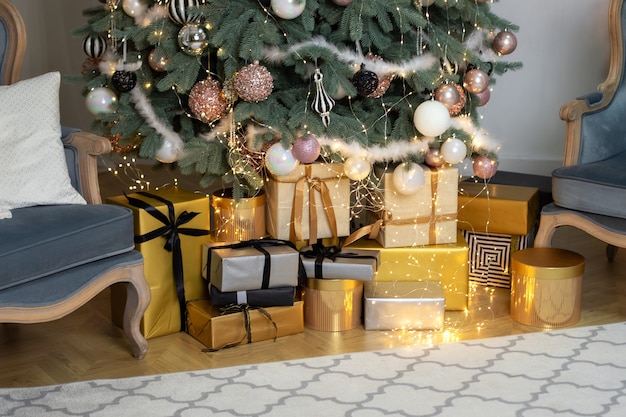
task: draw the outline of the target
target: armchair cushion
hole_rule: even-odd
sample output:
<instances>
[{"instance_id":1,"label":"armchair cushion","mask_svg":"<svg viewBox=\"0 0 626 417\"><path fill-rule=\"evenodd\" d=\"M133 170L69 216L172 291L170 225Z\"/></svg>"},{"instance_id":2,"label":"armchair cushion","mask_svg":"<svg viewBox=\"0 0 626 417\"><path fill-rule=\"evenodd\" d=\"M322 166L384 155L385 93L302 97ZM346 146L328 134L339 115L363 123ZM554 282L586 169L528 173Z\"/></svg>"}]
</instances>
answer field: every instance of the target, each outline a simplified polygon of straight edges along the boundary
<instances>
[{"instance_id":1,"label":"armchair cushion","mask_svg":"<svg viewBox=\"0 0 626 417\"><path fill-rule=\"evenodd\" d=\"M552 191L555 204L561 207L602 215L626 219L626 169L626 151L604 160L586 164L567 166L556 169L553 173L553 187Z\"/></svg>"},{"instance_id":2,"label":"armchair cushion","mask_svg":"<svg viewBox=\"0 0 626 417\"><path fill-rule=\"evenodd\" d=\"M131 251L134 247L132 210L119 206L118 205L60 205L29 207L13 210L13 219L0 221L0 264L3 270L0 274L0 290L28 282L98 260Z\"/></svg>"},{"instance_id":3,"label":"armchair cushion","mask_svg":"<svg viewBox=\"0 0 626 417\"><path fill-rule=\"evenodd\" d=\"M0 150L0 219L11 218L11 209L38 205L61 204L86 204L85 200L72 186L68 173L61 137L59 101L60 73L53 72L5 86L0 87Z\"/></svg>"}]
</instances>

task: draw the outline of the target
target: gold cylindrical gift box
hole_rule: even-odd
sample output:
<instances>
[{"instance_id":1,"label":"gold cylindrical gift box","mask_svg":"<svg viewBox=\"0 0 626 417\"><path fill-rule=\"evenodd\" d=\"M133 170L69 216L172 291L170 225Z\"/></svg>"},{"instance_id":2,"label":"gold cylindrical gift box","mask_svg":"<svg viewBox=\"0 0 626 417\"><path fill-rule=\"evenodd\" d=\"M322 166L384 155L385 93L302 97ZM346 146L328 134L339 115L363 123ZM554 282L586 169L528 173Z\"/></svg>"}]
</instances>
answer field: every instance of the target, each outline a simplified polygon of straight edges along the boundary
<instances>
[{"instance_id":1,"label":"gold cylindrical gift box","mask_svg":"<svg viewBox=\"0 0 626 417\"><path fill-rule=\"evenodd\" d=\"M584 257L571 251L554 248L531 248L513 253L511 259L511 316L513 320L526 325L545 328L554 328L570 326L576 324L580 319L582 284L582 278L584 270Z\"/></svg>"},{"instance_id":2,"label":"gold cylindrical gift box","mask_svg":"<svg viewBox=\"0 0 626 417\"><path fill-rule=\"evenodd\" d=\"M344 331L353 329L361 325L361 320L363 289L363 281L355 280L331 279L322 279L308 278L304 295L304 322L306 327L320 331Z\"/></svg>"},{"instance_id":3,"label":"gold cylindrical gift box","mask_svg":"<svg viewBox=\"0 0 626 417\"><path fill-rule=\"evenodd\" d=\"M235 200L232 195L232 189L225 189L214 192L212 196L212 209L213 214L212 223L212 227L214 231L215 240L219 242L226 242L243 241L261 238L266 235L265 228L265 208L266 196L262 191L254 197Z\"/></svg>"}]
</instances>

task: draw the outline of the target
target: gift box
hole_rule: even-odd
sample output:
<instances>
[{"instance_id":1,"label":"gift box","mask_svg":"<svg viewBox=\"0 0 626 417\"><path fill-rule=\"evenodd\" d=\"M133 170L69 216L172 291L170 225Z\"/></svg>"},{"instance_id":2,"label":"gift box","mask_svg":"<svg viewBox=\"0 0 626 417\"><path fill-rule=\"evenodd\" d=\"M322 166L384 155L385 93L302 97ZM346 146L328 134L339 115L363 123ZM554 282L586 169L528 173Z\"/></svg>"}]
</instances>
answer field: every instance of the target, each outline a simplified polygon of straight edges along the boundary
<instances>
[{"instance_id":1,"label":"gift box","mask_svg":"<svg viewBox=\"0 0 626 417\"><path fill-rule=\"evenodd\" d=\"M463 236L469 247L469 257L470 261L469 280L484 285L505 288L511 288L511 255L515 252L532 246L534 233L522 236L502 234L471 232L464 229Z\"/></svg>"},{"instance_id":2,"label":"gift box","mask_svg":"<svg viewBox=\"0 0 626 417\"><path fill-rule=\"evenodd\" d=\"M290 242L271 239L261 239L219 246L204 245L203 250L207 249L206 262L210 283L222 292L254 290L287 286L296 287L299 282L300 262L299 253Z\"/></svg>"},{"instance_id":3,"label":"gift box","mask_svg":"<svg viewBox=\"0 0 626 417\"><path fill-rule=\"evenodd\" d=\"M380 220L383 224L376 238L382 246L386 248L451 243L456 242L457 235L456 230L458 187L458 169L452 167L432 168L424 165L425 181L424 186L414 194L406 195L398 192L393 183L393 172L380 172L383 186L379 196L383 202L384 209L376 214L372 221Z\"/></svg>"},{"instance_id":4,"label":"gift box","mask_svg":"<svg viewBox=\"0 0 626 417\"><path fill-rule=\"evenodd\" d=\"M446 304L446 310L466 310L468 303L469 279L469 248L459 231L456 243L432 245L418 247L384 248L375 240L363 238L347 246L346 251L354 248L380 251L380 264L373 282L432 281L440 282L444 292Z\"/></svg>"},{"instance_id":5,"label":"gift box","mask_svg":"<svg viewBox=\"0 0 626 417\"><path fill-rule=\"evenodd\" d=\"M282 287L254 290L226 292L221 292L215 287L209 284L209 295L211 304L217 306L223 306L233 304L248 304L252 306L262 307L281 306L289 306L293 305L296 292L296 287Z\"/></svg>"},{"instance_id":6,"label":"gift box","mask_svg":"<svg viewBox=\"0 0 626 417\"><path fill-rule=\"evenodd\" d=\"M296 241L308 240L313 243L319 238L325 238L347 236L350 232L350 183L348 178L343 175L343 165L335 163L313 163L299 166L293 173L283 176L270 176L265 185L266 199L266 227L268 233L272 238Z\"/></svg>"},{"instance_id":7,"label":"gift box","mask_svg":"<svg viewBox=\"0 0 626 417\"><path fill-rule=\"evenodd\" d=\"M201 277L201 256L202 244L208 240L209 222L209 199L203 195L183 190L176 187L167 187L155 191L134 193L127 196L108 197L105 202L133 209L136 249L142 253L144 260L144 273L151 290L151 301L141 321L141 331L147 339L178 332L185 328L185 301L208 296L206 284ZM111 309L114 323L121 326L126 297L124 289L119 287L113 287L111 295Z\"/></svg>"},{"instance_id":8,"label":"gift box","mask_svg":"<svg viewBox=\"0 0 626 417\"><path fill-rule=\"evenodd\" d=\"M256 342L304 332L303 301L295 301L292 306L285 306L261 308L256 309L243 306L235 306L229 309L225 309L226 314L217 306L211 305L209 301L203 299L189 302L187 307L188 315L188 330L189 334L205 345L209 350L217 350L242 344Z\"/></svg>"},{"instance_id":9,"label":"gift box","mask_svg":"<svg viewBox=\"0 0 626 417\"><path fill-rule=\"evenodd\" d=\"M459 189L458 208L458 229L489 233L498 233L522 236L529 234L536 226L539 214L539 188L496 184L470 183L463 183Z\"/></svg>"},{"instance_id":10,"label":"gift box","mask_svg":"<svg viewBox=\"0 0 626 417\"><path fill-rule=\"evenodd\" d=\"M363 301L363 281L340 279L322 279L308 278L304 294L304 321L307 328L320 331L345 331L353 329L361 325L361 317Z\"/></svg>"},{"instance_id":11,"label":"gift box","mask_svg":"<svg viewBox=\"0 0 626 417\"><path fill-rule=\"evenodd\" d=\"M301 258L307 277L321 279L352 279L356 280L369 281L373 280L380 261L380 252L375 250L349 249L343 249L337 246L325 246L321 244L315 244L301 250Z\"/></svg>"},{"instance_id":12,"label":"gift box","mask_svg":"<svg viewBox=\"0 0 626 417\"><path fill-rule=\"evenodd\" d=\"M445 302L444 294L440 283L436 281L419 281L415 282L366 282L364 289L364 326L366 330L437 330L442 329L444 324Z\"/></svg>"}]
</instances>

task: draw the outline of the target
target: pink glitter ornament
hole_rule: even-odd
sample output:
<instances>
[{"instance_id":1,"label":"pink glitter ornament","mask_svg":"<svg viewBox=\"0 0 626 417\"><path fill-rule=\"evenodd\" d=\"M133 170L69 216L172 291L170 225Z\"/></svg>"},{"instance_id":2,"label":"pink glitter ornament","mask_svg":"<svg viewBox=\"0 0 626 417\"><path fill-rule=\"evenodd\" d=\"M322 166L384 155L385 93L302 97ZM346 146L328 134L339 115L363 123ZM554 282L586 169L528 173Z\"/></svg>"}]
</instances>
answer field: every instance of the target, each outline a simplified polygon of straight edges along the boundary
<instances>
[{"instance_id":1,"label":"pink glitter ornament","mask_svg":"<svg viewBox=\"0 0 626 417\"><path fill-rule=\"evenodd\" d=\"M319 157L321 149L321 145L315 137L311 135L306 135L298 138L294 141L292 148L292 152L295 158L302 163L308 164L314 162Z\"/></svg>"},{"instance_id":2,"label":"pink glitter ornament","mask_svg":"<svg viewBox=\"0 0 626 417\"><path fill-rule=\"evenodd\" d=\"M226 111L228 105L226 100L223 95L220 83L217 81L209 78L195 84L192 88L189 95L189 106L193 114L205 123L211 123L221 118Z\"/></svg>"},{"instance_id":3,"label":"pink glitter ornament","mask_svg":"<svg viewBox=\"0 0 626 417\"><path fill-rule=\"evenodd\" d=\"M475 157L473 161L473 169L474 173L478 178L485 179L489 179L495 175L497 171L498 167L498 162L492 159L487 155L480 155Z\"/></svg>"},{"instance_id":4,"label":"pink glitter ornament","mask_svg":"<svg viewBox=\"0 0 626 417\"><path fill-rule=\"evenodd\" d=\"M253 62L255 63L246 66L239 71L234 80L234 87L239 97L248 102L258 102L266 100L273 90L273 77L266 67L259 65L258 61Z\"/></svg>"}]
</instances>

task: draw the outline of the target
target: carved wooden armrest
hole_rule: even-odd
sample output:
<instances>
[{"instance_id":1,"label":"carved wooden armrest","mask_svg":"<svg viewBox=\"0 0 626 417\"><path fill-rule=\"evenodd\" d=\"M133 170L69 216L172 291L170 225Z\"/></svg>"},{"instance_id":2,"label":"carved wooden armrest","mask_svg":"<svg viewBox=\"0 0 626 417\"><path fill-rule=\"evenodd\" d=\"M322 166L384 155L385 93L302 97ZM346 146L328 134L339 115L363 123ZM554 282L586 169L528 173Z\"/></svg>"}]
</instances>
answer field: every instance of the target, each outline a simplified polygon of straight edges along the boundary
<instances>
[{"instance_id":1,"label":"carved wooden armrest","mask_svg":"<svg viewBox=\"0 0 626 417\"><path fill-rule=\"evenodd\" d=\"M76 149L78 160L80 175L80 183L83 196L88 203L93 204L99 204L102 202L98 180L98 156L107 154L111 152L111 144L109 140L103 137L88 132L78 131L71 134L70 139L65 141L65 145L70 145Z\"/></svg>"}]
</instances>

